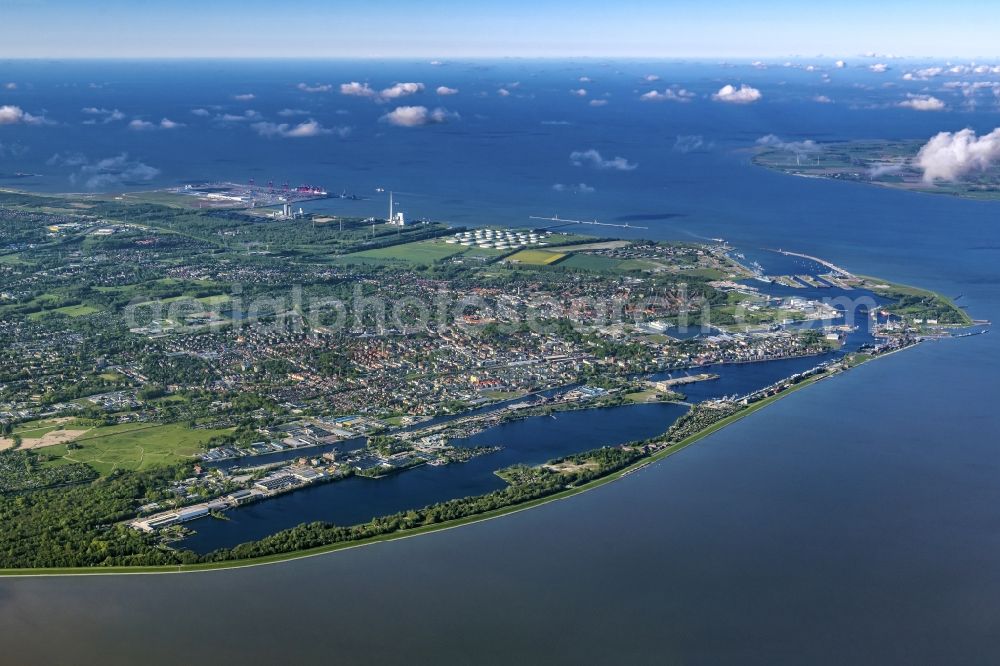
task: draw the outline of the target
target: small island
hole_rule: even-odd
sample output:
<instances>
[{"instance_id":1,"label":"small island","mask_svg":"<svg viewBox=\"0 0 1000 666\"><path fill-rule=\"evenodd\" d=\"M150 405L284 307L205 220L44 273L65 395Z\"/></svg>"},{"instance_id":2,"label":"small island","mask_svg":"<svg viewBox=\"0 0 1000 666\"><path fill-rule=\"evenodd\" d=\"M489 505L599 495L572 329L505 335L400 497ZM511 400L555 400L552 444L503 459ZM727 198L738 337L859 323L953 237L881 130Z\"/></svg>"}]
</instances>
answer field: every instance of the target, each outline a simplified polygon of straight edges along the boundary
<instances>
[{"instance_id":1,"label":"small island","mask_svg":"<svg viewBox=\"0 0 1000 666\"><path fill-rule=\"evenodd\" d=\"M917 157L927 144L927 140L859 140L822 142L806 141L789 142L764 141L756 150L752 159L754 164L795 176L828 179L862 183L914 192L947 195L980 200L1000 200L1000 164L994 164L983 170L969 171L954 179L927 179L925 170L917 164Z\"/></svg>"}]
</instances>

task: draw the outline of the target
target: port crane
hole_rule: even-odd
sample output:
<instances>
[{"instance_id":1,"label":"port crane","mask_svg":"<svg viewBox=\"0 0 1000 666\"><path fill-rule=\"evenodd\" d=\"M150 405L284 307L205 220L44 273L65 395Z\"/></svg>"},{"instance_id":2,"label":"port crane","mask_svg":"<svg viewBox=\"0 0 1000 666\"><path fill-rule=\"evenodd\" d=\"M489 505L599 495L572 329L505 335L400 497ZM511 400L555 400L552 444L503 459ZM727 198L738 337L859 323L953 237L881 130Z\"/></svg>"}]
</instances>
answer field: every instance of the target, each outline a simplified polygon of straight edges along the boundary
<instances>
[{"instance_id":1,"label":"port crane","mask_svg":"<svg viewBox=\"0 0 1000 666\"><path fill-rule=\"evenodd\" d=\"M583 225L590 225L612 227L638 229L648 229L648 227L642 226L631 225L627 222L623 224L608 223L600 222L595 219L590 221L586 220L563 219L556 215L552 217L529 216L529 219L535 220L552 221L562 224L551 225L547 228L553 228L559 226L566 226L578 224Z\"/></svg>"}]
</instances>

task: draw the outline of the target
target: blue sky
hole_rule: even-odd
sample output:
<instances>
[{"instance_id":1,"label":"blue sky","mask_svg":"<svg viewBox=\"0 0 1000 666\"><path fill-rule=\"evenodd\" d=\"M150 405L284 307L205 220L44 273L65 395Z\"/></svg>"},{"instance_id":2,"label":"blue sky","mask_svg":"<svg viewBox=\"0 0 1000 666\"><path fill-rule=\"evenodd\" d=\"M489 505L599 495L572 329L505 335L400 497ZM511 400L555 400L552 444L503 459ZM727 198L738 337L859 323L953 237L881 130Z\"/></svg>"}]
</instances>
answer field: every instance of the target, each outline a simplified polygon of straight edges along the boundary
<instances>
[{"instance_id":1,"label":"blue sky","mask_svg":"<svg viewBox=\"0 0 1000 666\"><path fill-rule=\"evenodd\" d=\"M820 54L849 56L868 52L912 56L993 58L1000 55L996 34L1000 19L1000 1L954 0L948 3L892 0L878 2L851 0L817 3L805 1L663 0L506 0L493 2L433 0L262 1L258 0L119 0L84 2L77 0L0 0L0 57L457 57L540 56L699 57L812 56Z\"/></svg>"}]
</instances>

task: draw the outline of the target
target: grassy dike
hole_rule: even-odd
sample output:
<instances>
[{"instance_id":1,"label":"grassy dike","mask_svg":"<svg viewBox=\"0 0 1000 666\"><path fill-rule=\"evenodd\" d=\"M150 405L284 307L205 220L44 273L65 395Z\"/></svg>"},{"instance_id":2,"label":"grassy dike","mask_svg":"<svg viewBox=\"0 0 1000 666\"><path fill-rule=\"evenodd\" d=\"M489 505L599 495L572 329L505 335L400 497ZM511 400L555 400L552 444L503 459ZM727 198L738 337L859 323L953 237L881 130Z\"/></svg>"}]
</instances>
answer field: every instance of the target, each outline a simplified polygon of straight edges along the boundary
<instances>
[{"instance_id":1,"label":"grassy dike","mask_svg":"<svg viewBox=\"0 0 1000 666\"><path fill-rule=\"evenodd\" d=\"M826 373L808 378L777 394L758 401L665 449L620 470L578 486L548 496L460 519L396 532L360 540L342 542L299 551L271 555L257 558L198 564L136 567L42 568L16 568L0 569L0 577L18 577L59 576L66 575L83 576L190 573L226 569L239 569L291 561L383 542L413 537L493 519L571 497L613 482L639 469L675 454L711 434L749 415L798 390L839 373Z\"/></svg>"},{"instance_id":2,"label":"grassy dike","mask_svg":"<svg viewBox=\"0 0 1000 666\"><path fill-rule=\"evenodd\" d=\"M876 277L857 274L855 275L869 283L870 289L872 284L885 284L889 289L872 289L873 293L890 298L894 296L913 296L931 299L952 310L961 318L960 323L944 324L940 326L953 327L971 326L974 322L972 318L963 308L958 307L954 300L938 292L908 285L893 282Z\"/></svg>"}]
</instances>

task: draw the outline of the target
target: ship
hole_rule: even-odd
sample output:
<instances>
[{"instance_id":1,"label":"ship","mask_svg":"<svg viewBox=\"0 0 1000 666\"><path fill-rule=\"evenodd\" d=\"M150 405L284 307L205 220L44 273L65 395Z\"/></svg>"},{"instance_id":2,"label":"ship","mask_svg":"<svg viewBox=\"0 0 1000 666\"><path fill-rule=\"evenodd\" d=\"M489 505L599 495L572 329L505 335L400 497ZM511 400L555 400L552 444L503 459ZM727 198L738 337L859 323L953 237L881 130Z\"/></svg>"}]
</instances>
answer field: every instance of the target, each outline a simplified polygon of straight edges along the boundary
<instances>
[{"instance_id":1,"label":"ship","mask_svg":"<svg viewBox=\"0 0 1000 666\"><path fill-rule=\"evenodd\" d=\"M767 283L771 283L772 279L768 277L764 274L764 270L762 265L759 262L755 261L750 265L750 269L754 272L754 278L760 281Z\"/></svg>"},{"instance_id":2,"label":"ship","mask_svg":"<svg viewBox=\"0 0 1000 666\"><path fill-rule=\"evenodd\" d=\"M297 194L302 194L314 196L327 196L328 192L322 189L323 188L306 185L302 185L294 189Z\"/></svg>"}]
</instances>

